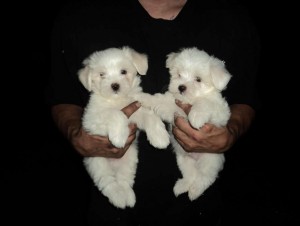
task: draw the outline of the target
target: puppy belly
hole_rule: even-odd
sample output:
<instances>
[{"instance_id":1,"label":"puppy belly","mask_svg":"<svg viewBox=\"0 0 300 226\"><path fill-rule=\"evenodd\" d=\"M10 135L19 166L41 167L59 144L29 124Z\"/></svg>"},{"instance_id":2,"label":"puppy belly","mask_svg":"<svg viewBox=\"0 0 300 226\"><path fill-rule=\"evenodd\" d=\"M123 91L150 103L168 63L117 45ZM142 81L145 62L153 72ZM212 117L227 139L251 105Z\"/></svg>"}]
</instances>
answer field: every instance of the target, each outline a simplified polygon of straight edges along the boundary
<instances>
[{"instance_id":1,"label":"puppy belly","mask_svg":"<svg viewBox=\"0 0 300 226\"><path fill-rule=\"evenodd\" d=\"M88 157L84 159L84 163L88 172L92 179L94 183L98 188L109 200L112 204L119 208L132 207L135 205L135 195L132 187L134 183L135 176L138 160L136 143L133 143L122 158L118 159L107 158L101 157Z\"/></svg>"},{"instance_id":2,"label":"puppy belly","mask_svg":"<svg viewBox=\"0 0 300 226\"><path fill-rule=\"evenodd\" d=\"M225 159L223 154L199 153L186 153L177 142L173 140L172 144L174 145L174 152L176 156L178 166L182 174L182 178L179 178L176 182L173 189L175 195L177 196L183 193L188 192L189 200L195 200L204 193L207 188L213 184L217 177L219 172L223 169L223 166Z\"/></svg>"}]
</instances>

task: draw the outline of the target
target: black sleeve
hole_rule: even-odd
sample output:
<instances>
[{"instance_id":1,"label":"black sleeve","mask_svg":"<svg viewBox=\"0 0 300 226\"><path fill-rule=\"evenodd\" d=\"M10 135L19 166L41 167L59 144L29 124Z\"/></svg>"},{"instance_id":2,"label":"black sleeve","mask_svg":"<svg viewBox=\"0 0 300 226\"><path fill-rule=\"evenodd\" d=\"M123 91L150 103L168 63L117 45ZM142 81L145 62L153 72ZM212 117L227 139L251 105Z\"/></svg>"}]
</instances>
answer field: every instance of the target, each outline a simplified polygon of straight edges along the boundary
<instances>
[{"instance_id":1,"label":"black sleeve","mask_svg":"<svg viewBox=\"0 0 300 226\"><path fill-rule=\"evenodd\" d=\"M230 27L231 31L227 38L231 38L233 47L225 60L225 64L228 70L233 76L224 92L224 94L229 104L247 104L256 110L260 108L261 103L258 95L257 84L257 77L259 73L260 54L261 46L259 34L253 20L250 15L247 9L243 7L239 7L232 10L232 16L227 22L232 25Z\"/></svg>"},{"instance_id":2,"label":"black sleeve","mask_svg":"<svg viewBox=\"0 0 300 226\"><path fill-rule=\"evenodd\" d=\"M74 43L76 38L76 22L79 18L76 5L71 7L66 6L61 10L54 23L51 39L51 72L47 88L46 89L46 100L49 106L59 104L73 104L81 106L85 106L89 94L80 83L78 77L77 73L81 65L81 64L78 60Z\"/></svg>"}]
</instances>

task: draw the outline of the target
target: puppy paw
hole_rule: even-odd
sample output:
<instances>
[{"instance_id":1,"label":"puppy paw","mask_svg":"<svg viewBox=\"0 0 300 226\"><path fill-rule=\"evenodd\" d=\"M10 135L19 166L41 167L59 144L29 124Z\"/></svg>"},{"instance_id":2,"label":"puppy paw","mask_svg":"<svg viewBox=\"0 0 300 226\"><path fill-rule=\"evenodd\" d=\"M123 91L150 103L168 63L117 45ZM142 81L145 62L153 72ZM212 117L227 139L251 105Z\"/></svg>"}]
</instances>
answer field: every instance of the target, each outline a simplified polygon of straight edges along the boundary
<instances>
[{"instance_id":1,"label":"puppy paw","mask_svg":"<svg viewBox=\"0 0 300 226\"><path fill-rule=\"evenodd\" d=\"M134 206L136 202L136 197L134 192L132 188L131 187L128 187L127 191L126 189L126 197L127 197L126 201L126 205L129 207L134 207Z\"/></svg>"},{"instance_id":2,"label":"puppy paw","mask_svg":"<svg viewBox=\"0 0 300 226\"><path fill-rule=\"evenodd\" d=\"M206 122L208 122L209 117L208 116L207 114L202 112L196 111L192 109L191 108L190 114L189 112L188 119L189 121L192 126L193 127L197 129L201 128Z\"/></svg>"},{"instance_id":3,"label":"puppy paw","mask_svg":"<svg viewBox=\"0 0 300 226\"><path fill-rule=\"evenodd\" d=\"M175 196L177 196L188 191L190 186L190 182L187 180L183 178L182 179L178 179L173 188L173 193L174 191Z\"/></svg>"},{"instance_id":4,"label":"puppy paw","mask_svg":"<svg viewBox=\"0 0 300 226\"><path fill-rule=\"evenodd\" d=\"M136 94L131 97L136 101L138 101L141 105L142 106L148 109L151 109L153 106L155 102L154 102L155 100L153 95L146 93L140 92Z\"/></svg>"},{"instance_id":5,"label":"puppy paw","mask_svg":"<svg viewBox=\"0 0 300 226\"><path fill-rule=\"evenodd\" d=\"M214 183L216 176L204 176L202 175L201 177L199 176L193 181L189 189L188 194L190 200L194 200L198 198L199 196L203 194L206 189Z\"/></svg>"},{"instance_id":6,"label":"puppy paw","mask_svg":"<svg viewBox=\"0 0 300 226\"><path fill-rule=\"evenodd\" d=\"M167 122L169 123L173 122L174 118L175 107L174 109L173 105L169 105L165 103L161 103L163 104L158 104L153 107L152 109L156 115L158 115L162 120Z\"/></svg>"},{"instance_id":7,"label":"puppy paw","mask_svg":"<svg viewBox=\"0 0 300 226\"><path fill-rule=\"evenodd\" d=\"M202 185L198 183L193 183L190 187L188 191L188 196L191 201L192 201L198 198L205 190L206 189L205 186Z\"/></svg>"},{"instance_id":8,"label":"puppy paw","mask_svg":"<svg viewBox=\"0 0 300 226\"><path fill-rule=\"evenodd\" d=\"M186 114L182 109L178 107L177 109L176 107L175 114L175 115L183 118L188 119Z\"/></svg>"},{"instance_id":9,"label":"puppy paw","mask_svg":"<svg viewBox=\"0 0 300 226\"><path fill-rule=\"evenodd\" d=\"M127 194L126 189L125 191L122 185L121 187L118 183L114 182L105 187L102 191L103 195L104 195L109 199L110 203L119 208L123 209L126 207L127 203Z\"/></svg>"},{"instance_id":10,"label":"puppy paw","mask_svg":"<svg viewBox=\"0 0 300 226\"><path fill-rule=\"evenodd\" d=\"M131 185L132 184L134 184L130 181L118 181L119 185L123 188L125 194L126 200L126 206L130 207L134 207L134 206L136 202L136 197Z\"/></svg>"},{"instance_id":11,"label":"puppy paw","mask_svg":"<svg viewBox=\"0 0 300 226\"><path fill-rule=\"evenodd\" d=\"M120 148L124 147L128 138L129 134L129 129L127 125L125 126L127 127L123 128L117 127L110 129L108 135L109 139L114 146Z\"/></svg>"},{"instance_id":12,"label":"puppy paw","mask_svg":"<svg viewBox=\"0 0 300 226\"><path fill-rule=\"evenodd\" d=\"M155 128L155 130L148 130L147 133L147 137L151 145L152 145L157 148L162 149L167 148L167 147L170 143L170 138L169 134L164 125L163 126Z\"/></svg>"}]
</instances>

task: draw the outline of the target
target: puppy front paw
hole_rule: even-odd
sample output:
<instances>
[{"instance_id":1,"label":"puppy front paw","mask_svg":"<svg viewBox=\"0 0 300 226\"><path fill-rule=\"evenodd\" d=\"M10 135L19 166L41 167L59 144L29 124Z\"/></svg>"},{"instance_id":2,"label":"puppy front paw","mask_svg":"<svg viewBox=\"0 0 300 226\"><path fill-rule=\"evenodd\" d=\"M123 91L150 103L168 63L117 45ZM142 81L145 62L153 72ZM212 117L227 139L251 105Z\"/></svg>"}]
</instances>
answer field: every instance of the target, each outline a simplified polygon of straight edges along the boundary
<instances>
[{"instance_id":1,"label":"puppy front paw","mask_svg":"<svg viewBox=\"0 0 300 226\"><path fill-rule=\"evenodd\" d=\"M177 116L187 119L187 115L186 114L182 109L178 107L178 109L177 107L175 111L174 111L176 116Z\"/></svg>"},{"instance_id":2,"label":"puppy front paw","mask_svg":"<svg viewBox=\"0 0 300 226\"><path fill-rule=\"evenodd\" d=\"M108 137L112 144L116 147L120 148L124 147L128 138L129 134L129 129L127 125L127 124L123 126L116 126L114 127L109 129L108 133Z\"/></svg>"},{"instance_id":3,"label":"puppy front paw","mask_svg":"<svg viewBox=\"0 0 300 226\"><path fill-rule=\"evenodd\" d=\"M123 133L115 134L111 133L113 134L109 134L109 139L114 146L118 148L121 148L125 146L127 139L129 135L129 133Z\"/></svg>"},{"instance_id":4,"label":"puppy front paw","mask_svg":"<svg viewBox=\"0 0 300 226\"><path fill-rule=\"evenodd\" d=\"M161 126L156 126L152 129L150 129L146 130L147 136L148 141L149 139L150 144L157 148L162 149L167 148L167 147L170 143L170 136L163 123L161 123Z\"/></svg>"},{"instance_id":5,"label":"puppy front paw","mask_svg":"<svg viewBox=\"0 0 300 226\"><path fill-rule=\"evenodd\" d=\"M204 124L208 122L209 118L208 114L206 113L197 111L192 108L189 114L188 115L188 119L191 125L196 129L197 129L201 128Z\"/></svg>"}]
</instances>

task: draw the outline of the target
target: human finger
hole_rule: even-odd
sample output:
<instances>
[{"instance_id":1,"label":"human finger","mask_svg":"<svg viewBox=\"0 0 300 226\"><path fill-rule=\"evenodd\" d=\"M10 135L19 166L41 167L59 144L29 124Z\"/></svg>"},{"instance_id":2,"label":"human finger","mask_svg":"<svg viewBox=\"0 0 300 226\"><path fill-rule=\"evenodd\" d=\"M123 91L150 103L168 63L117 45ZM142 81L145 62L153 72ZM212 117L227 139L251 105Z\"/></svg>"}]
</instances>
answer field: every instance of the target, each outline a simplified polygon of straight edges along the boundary
<instances>
[{"instance_id":1,"label":"human finger","mask_svg":"<svg viewBox=\"0 0 300 226\"><path fill-rule=\"evenodd\" d=\"M179 100L177 99L176 98L175 102L177 106L178 106L182 109L183 109L184 112L188 115L191 109L192 105L183 103Z\"/></svg>"},{"instance_id":2,"label":"human finger","mask_svg":"<svg viewBox=\"0 0 300 226\"><path fill-rule=\"evenodd\" d=\"M141 105L139 102L135 101L136 102L133 102L127 106L120 110L129 118L136 110L138 110Z\"/></svg>"},{"instance_id":3,"label":"human finger","mask_svg":"<svg viewBox=\"0 0 300 226\"><path fill-rule=\"evenodd\" d=\"M136 133L137 129L137 125L133 123L130 123L129 126L129 136L130 136Z\"/></svg>"},{"instance_id":4,"label":"human finger","mask_svg":"<svg viewBox=\"0 0 300 226\"><path fill-rule=\"evenodd\" d=\"M184 117L176 116L174 122L176 127L184 133L188 135L191 135L191 132L194 131L194 130L186 119L182 118Z\"/></svg>"}]
</instances>

